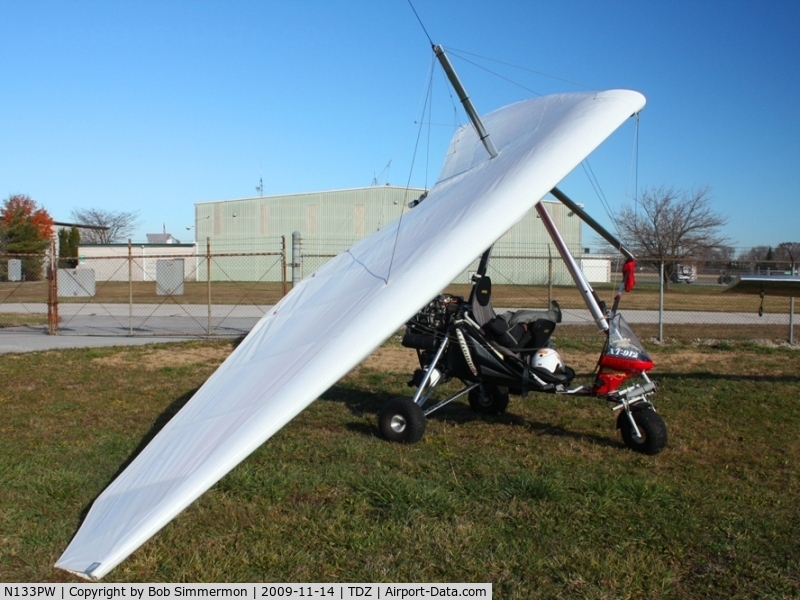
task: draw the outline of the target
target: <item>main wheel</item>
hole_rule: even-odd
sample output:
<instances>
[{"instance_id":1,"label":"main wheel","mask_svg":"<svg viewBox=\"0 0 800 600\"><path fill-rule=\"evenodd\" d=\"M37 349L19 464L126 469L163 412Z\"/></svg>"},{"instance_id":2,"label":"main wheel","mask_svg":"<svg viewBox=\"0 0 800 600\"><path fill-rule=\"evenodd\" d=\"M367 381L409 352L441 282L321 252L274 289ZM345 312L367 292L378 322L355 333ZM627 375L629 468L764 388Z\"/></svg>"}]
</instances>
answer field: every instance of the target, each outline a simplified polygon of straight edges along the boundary
<instances>
[{"instance_id":1,"label":"main wheel","mask_svg":"<svg viewBox=\"0 0 800 600\"><path fill-rule=\"evenodd\" d=\"M379 428L383 436L390 441L409 444L418 442L423 437L426 426L426 417L421 407L408 398L398 398L391 401L382 411L379 418Z\"/></svg>"},{"instance_id":2,"label":"main wheel","mask_svg":"<svg viewBox=\"0 0 800 600\"><path fill-rule=\"evenodd\" d=\"M470 390L468 397L469 403L472 410L480 414L493 415L503 414L507 409L509 402L509 397L508 388L498 386L491 384L484 384Z\"/></svg>"},{"instance_id":3,"label":"main wheel","mask_svg":"<svg viewBox=\"0 0 800 600\"><path fill-rule=\"evenodd\" d=\"M637 436L628 416L624 411L619 414L617 424L625 444L629 449L649 455L654 455L660 452L667 445L667 428L661 416L652 409L635 410L631 413L641 436Z\"/></svg>"}]
</instances>

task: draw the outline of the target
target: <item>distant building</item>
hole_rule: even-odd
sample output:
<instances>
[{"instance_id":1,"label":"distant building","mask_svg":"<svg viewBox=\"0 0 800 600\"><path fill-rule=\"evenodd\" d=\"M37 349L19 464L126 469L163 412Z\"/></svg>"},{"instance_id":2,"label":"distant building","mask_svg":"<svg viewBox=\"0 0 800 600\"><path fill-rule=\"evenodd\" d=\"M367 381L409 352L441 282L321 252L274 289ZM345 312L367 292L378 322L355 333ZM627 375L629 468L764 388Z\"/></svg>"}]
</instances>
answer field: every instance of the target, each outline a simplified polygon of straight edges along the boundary
<instances>
[{"instance_id":1,"label":"distant building","mask_svg":"<svg viewBox=\"0 0 800 600\"><path fill-rule=\"evenodd\" d=\"M148 243L153 244L181 244L181 241L173 237L172 234L166 233L161 233L157 234L146 234L147 239Z\"/></svg>"},{"instance_id":2,"label":"distant building","mask_svg":"<svg viewBox=\"0 0 800 600\"><path fill-rule=\"evenodd\" d=\"M64 229L70 230L74 227L77 228L82 238L85 231L90 230L106 230L109 228L107 227L94 226L80 223L74 223L54 221L52 230L53 230L52 236L56 243L56 252L58 255L59 247L59 243L58 232Z\"/></svg>"},{"instance_id":3,"label":"distant building","mask_svg":"<svg viewBox=\"0 0 800 600\"><path fill-rule=\"evenodd\" d=\"M166 231L166 227L164 224L163 227L162 233L146 234L147 239L148 243L153 244L180 244L181 242Z\"/></svg>"},{"instance_id":4,"label":"distant building","mask_svg":"<svg viewBox=\"0 0 800 600\"><path fill-rule=\"evenodd\" d=\"M306 276L331 257L346 249L354 243L393 221L408 209L408 203L420 197L424 189L396 187L387 185L348 189L196 203L194 224L186 229L194 229L198 250L201 254L208 243L212 253L265 252L280 247L281 236L290 250L292 233L296 231L301 234L304 259L303 272ZM553 284L567 285L573 283L535 211L531 211L495 244L491 263L496 283L533 284L547 284L550 273L551 256ZM573 254L580 257L582 247L580 219L559 202L546 201L545 205ZM231 258L224 272L229 275L238 273L243 280L275 280L281 276L276 268L267 276L237 268L235 259ZM475 265L463 273L458 282L467 283L469 272L477 267L477 259L487 249L474 247Z\"/></svg>"},{"instance_id":5,"label":"distant building","mask_svg":"<svg viewBox=\"0 0 800 600\"><path fill-rule=\"evenodd\" d=\"M582 271L590 283L608 283L612 281L611 264L612 266L612 256L584 254L579 258L579 264Z\"/></svg>"},{"instance_id":6,"label":"distant building","mask_svg":"<svg viewBox=\"0 0 800 600\"><path fill-rule=\"evenodd\" d=\"M90 268L94 270L96 281L137 281L156 281L157 261L182 259L184 263L184 281L192 281L197 279L199 260L196 254L196 244L171 243L167 244L141 244L113 243L115 244L81 244L78 248L78 269Z\"/></svg>"}]
</instances>

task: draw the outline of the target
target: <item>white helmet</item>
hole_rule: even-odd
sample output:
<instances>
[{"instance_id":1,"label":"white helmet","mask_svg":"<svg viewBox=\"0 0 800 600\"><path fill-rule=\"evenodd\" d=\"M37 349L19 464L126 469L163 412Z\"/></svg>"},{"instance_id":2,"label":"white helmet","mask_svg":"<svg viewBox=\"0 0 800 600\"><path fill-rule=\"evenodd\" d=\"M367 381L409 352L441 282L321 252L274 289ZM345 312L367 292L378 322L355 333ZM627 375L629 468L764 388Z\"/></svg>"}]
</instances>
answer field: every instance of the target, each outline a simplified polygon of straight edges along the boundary
<instances>
[{"instance_id":1,"label":"white helmet","mask_svg":"<svg viewBox=\"0 0 800 600\"><path fill-rule=\"evenodd\" d=\"M552 373L562 372L564 370L564 366L557 351L549 348L542 348L532 355L532 366L542 368Z\"/></svg>"}]
</instances>

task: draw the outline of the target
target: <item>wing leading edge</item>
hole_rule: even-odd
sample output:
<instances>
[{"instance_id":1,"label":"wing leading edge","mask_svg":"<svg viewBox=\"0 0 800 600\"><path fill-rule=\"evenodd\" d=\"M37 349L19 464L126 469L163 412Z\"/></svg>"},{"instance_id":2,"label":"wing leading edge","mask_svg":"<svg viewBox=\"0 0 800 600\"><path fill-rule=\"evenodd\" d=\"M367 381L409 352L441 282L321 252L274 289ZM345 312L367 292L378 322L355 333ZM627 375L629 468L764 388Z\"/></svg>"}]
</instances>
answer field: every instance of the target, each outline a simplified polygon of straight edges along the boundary
<instances>
[{"instance_id":1,"label":"wing leading edge","mask_svg":"<svg viewBox=\"0 0 800 600\"><path fill-rule=\"evenodd\" d=\"M105 575L367 356L503 234L630 116L643 108L646 100L636 91L614 90L607 92L550 96L517 103L492 112L483 119L500 153L490 161L472 128L464 128L454 136L440 178L423 202L395 222L351 247L301 282L262 319L239 346L129 466L99 496L56 566L92 580Z\"/></svg>"}]
</instances>

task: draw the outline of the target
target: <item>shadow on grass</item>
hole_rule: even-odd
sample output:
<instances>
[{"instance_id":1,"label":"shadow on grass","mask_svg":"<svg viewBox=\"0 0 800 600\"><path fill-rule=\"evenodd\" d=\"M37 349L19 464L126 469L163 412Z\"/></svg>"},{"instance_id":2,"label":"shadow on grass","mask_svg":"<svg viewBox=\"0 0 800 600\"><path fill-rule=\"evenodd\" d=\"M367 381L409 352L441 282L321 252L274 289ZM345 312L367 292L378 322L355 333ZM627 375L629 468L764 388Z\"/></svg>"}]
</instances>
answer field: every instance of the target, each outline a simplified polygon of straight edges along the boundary
<instances>
[{"instance_id":1,"label":"shadow on grass","mask_svg":"<svg viewBox=\"0 0 800 600\"><path fill-rule=\"evenodd\" d=\"M477 415L464 402L457 400L446 405L429 416L429 420L462 424L480 420L486 422L526 428L534 435L545 435L553 437L571 438L580 441L589 441L599 445L611 447L624 447L624 445L609 438L588 433L569 430L561 426L526 419L511 413L495 416ZM373 425L368 425L362 422L351 423L346 426L348 430L370 437L382 438L377 425L377 416L386 404L398 395L384 392L372 392L339 385L334 385L321 396L320 400L341 403L354 415L373 414ZM148 432L144 435L137 446L122 463L103 488L103 491L116 480L164 427L183 407L193 396L199 388L195 388L177 398L156 418ZM79 516L79 527L84 521L99 494L82 509ZM236 346L242 340L236 340ZM715 377L709 374L708 378Z\"/></svg>"},{"instance_id":2,"label":"shadow on grass","mask_svg":"<svg viewBox=\"0 0 800 600\"><path fill-rule=\"evenodd\" d=\"M494 421L514 426L523 427L529 430L532 435L574 439L577 441L586 441L601 446L617 448L625 448L624 443L607 436L602 436L584 432L570 430L563 427L549 423L525 419L516 415L510 414L500 416L491 418ZM490 418L483 418L488 421Z\"/></svg>"},{"instance_id":3,"label":"shadow on grass","mask_svg":"<svg viewBox=\"0 0 800 600\"><path fill-rule=\"evenodd\" d=\"M181 409L192 397L196 393L199 388L196 388L182 395L175 400L157 417L148 431L142 438L137 446L123 462L103 487L103 491L117 479L121 474L138 456L152 440L163 428ZM79 518L79 528L85 519L89 511L99 495L88 503L80 513Z\"/></svg>"},{"instance_id":4,"label":"shadow on grass","mask_svg":"<svg viewBox=\"0 0 800 600\"><path fill-rule=\"evenodd\" d=\"M550 423L528 420L512 413L494 416L480 415L472 411L466 403L457 399L428 416L427 419L442 422L447 422L459 425L479 421L529 429L532 434L575 439L579 441L587 441L599 445L611 447L625 447L622 443L606 437L584 432L574 431ZM398 396L396 394L378 393L334 385L320 399L344 404L352 414L360 416L367 414L373 415L373 426L358 421L345 425L348 430L365 436L382 438L377 423L380 412L387 403Z\"/></svg>"}]
</instances>

